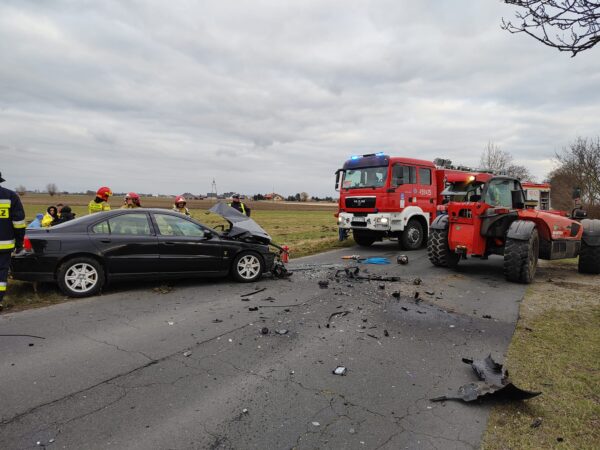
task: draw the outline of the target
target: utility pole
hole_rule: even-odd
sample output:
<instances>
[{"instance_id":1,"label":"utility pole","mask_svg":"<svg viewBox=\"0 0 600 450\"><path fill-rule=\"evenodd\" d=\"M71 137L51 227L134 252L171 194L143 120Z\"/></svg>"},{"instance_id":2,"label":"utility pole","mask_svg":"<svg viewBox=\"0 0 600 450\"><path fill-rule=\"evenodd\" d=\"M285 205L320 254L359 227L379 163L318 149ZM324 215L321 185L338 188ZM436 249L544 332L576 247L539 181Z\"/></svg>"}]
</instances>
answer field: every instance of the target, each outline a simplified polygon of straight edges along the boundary
<instances>
[{"instance_id":1,"label":"utility pole","mask_svg":"<svg viewBox=\"0 0 600 450\"><path fill-rule=\"evenodd\" d=\"M215 179L213 177L211 188L211 194L214 194L214 198L217 199L218 195L217 191L217 187Z\"/></svg>"}]
</instances>

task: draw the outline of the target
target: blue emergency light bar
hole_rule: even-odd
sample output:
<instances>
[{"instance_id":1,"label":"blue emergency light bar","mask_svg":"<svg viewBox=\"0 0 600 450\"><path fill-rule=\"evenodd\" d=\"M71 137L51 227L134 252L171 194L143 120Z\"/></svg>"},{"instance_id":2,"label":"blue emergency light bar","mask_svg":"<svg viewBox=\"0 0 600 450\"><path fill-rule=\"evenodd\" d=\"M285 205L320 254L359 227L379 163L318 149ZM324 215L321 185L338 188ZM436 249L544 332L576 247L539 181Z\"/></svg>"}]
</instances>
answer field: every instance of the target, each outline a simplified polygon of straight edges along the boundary
<instances>
[{"instance_id":1,"label":"blue emergency light bar","mask_svg":"<svg viewBox=\"0 0 600 450\"><path fill-rule=\"evenodd\" d=\"M343 170L354 168L365 167L373 167L384 166L388 165L389 161L389 156L382 152L377 153L351 156L349 160L344 164Z\"/></svg>"}]
</instances>

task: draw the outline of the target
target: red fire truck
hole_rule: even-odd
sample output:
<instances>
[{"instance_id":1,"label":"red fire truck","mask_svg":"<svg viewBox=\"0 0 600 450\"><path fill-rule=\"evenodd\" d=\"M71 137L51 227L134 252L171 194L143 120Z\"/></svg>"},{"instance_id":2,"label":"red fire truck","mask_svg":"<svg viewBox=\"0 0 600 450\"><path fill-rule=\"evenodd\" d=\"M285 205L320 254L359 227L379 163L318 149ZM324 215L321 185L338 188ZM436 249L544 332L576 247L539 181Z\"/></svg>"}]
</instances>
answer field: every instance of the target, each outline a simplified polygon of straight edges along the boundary
<instances>
[{"instance_id":1,"label":"red fire truck","mask_svg":"<svg viewBox=\"0 0 600 450\"><path fill-rule=\"evenodd\" d=\"M457 170L438 168L433 162L412 158L394 157L381 153L350 157L336 173L336 190L340 190L339 209L337 214L340 237L346 236L351 229L355 242L361 246L368 246L385 238L397 239L402 248L409 250L420 248L426 242L429 225L436 215L437 206L442 204L443 198L441 194L445 186L445 177L448 172L467 173Z\"/></svg>"}]
</instances>

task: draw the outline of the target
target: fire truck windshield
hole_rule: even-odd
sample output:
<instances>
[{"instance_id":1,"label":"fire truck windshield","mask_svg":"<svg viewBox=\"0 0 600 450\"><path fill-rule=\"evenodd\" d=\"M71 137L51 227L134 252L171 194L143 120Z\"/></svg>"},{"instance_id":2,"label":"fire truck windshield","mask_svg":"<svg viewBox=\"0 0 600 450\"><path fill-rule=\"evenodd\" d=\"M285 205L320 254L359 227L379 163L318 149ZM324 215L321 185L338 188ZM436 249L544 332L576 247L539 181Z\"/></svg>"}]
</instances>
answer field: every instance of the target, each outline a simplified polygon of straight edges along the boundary
<instances>
[{"instance_id":1,"label":"fire truck windshield","mask_svg":"<svg viewBox=\"0 0 600 450\"><path fill-rule=\"evenodd\" d=\"M380 166L376 167L369 167L353 169L348 169L344 172L344 176L342 184L342 189L350 189L374 187L383 187L386 181L388 169L388 166Z\"/></svg>"}]
</instances>

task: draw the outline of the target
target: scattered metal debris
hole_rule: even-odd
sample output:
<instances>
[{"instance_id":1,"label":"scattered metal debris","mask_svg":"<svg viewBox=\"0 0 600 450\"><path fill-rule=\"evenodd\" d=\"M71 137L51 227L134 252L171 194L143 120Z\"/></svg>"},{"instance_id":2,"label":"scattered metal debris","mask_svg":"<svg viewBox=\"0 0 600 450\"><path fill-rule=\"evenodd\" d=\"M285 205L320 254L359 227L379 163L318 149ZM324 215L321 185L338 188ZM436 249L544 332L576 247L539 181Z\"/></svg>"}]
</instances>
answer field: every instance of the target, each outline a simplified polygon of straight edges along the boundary
<instances>
[{"instance_id":1,"label":"scattered metal debris","mask_svg":"<svg viewBox=\"0 0 600 450\"><path fill-rule=\"evenodd\" d=\"M389 337L389 333L387 329L385 329L383 330L384 334L385 337Z\"/></svg>"},{"instance_id":2,"label":"scattered metal debris","mask_svg":"<svg viewBox=\"0 0 600 450\"><path fill-rule=\"evenodd\" d=\"M415 291L414 295L414 299L419 299L420 295L421 294L417 291Z\"/></svg>"},{"instance_id":3,"label":"scattered metal debris","mask_svg":"<svg viewBox=\"0 0 600 450\"><path fill-rule=\"evenodd\" d=\"M487 314L484 314L482 317L486 319L492 319L492 316Z\"/></svg>"},{"instance_id":4,"label":"scattered metal debris","mask_svg":"<svg viewBox=\"0 0 600 450\"><path fill-rule=\"evenodd\" d=\"M400 281L400 277L393 276L365 275L360 275L360 267L355 266L342 269L338 269L335 274L335 278L339 278L340 274L343 273L345 274L347 278L359 280L376 281L386 281L391 282Z\"/></svg>"},{"instance_id":5,"label":"scattered metal debris","mask_svg":"<svg viewBox=\"0 0 600 450\"><path fill-rule=\"evenodd\" d=\"M255 307L249 307L248 310L252 312L254 311L258 311L259 307L258 309L258 306L253 306Z\"/></svg>"},{"instance_id":6,"label":"scattered metal debris","mask_svg":"<svg viewBox=\"0 0 600 450\"><path fill-rule=\"evenodd\" d=\"M251 296L264 291L266 290L266 288L262 288L246 294L242 294L241 297L246 297Z\"/></svg>"},{"instance_id":7,"label":"scattered metal debris","mask_svg":"<svg viewBox=\"0 0 600 450\"><path fill-rule=\"evenodd\" d=\"M313 424L312 425L316 427L320 426L320 423L315 421L311 423Z\"/></svg>"},{"instance_id":8,"label":"scattered metal debris","mask_svg":"<svg viewBox=\"0 0 600 450\"><path fill-rule=\"evenodd\" d=\"M383 289L381 290L385 289L385 284L381 283L383 284L379 284L379 289Z\"/></svg>"},{"instance_id":9,"label":"scattered metal debris","mask_svg":"<svg viewBox=\"0 0 600 450\"><path fill-rule=\"evenodd\" d=\"M263 327L261 330L261 334L264 335L270 334L269 333L269 329L267 327Z\"/></svg>"},{"instance_id":10,"label":"scattered metal debris","mask_svg":"<svg viewBox=\"0 0 600 450\"><path fill-rule=\"evenodd\" d=\"M433 291L426 291L424 292L428 295L433 295L436 293Z\"/></svg>"},{"instance_id":11,"label":"scattered metal debris","mask_svg":"<svg viewBox=\"0 0 600 450\"><path fill-rule=\"evenodd\" d=\"M191 351L187 351L183 353L183 356L185 357L189 357L193 354L192 353Z\"/></svg>"},{"instance_id":12,"label":"scattered metal debris","mask_svg":"<svg viewBox=\"0 0 600 450\"><path fill-rule=\"evenodd\" d=\"M414 285L421 285L422 281L422 279L418 277L414 279L413 282Z\"/></svg>"},{"instance_id":13,"label":"scattered metal debris","mask_svg":"<svg viewBox=\"0 0 600 450\"><path fill-rule=\"evenodd\" d=\"M400 308L405 311L409 311L409 308L403 306L403 307Z\"/></svg>"},{"instance_id":14,"label":"scattered metal debris","mask_svg":"<svg viewBox=\"0 0 600 450\"><path fill-rule=\"evenodd\" d=\"M221 323L224 322L220 319L215 319L211 322L214 323Z\"/></svg>"},{"instance_id":15,"label":"scattered metal debris","mask_svg":"<svg viewBox=\"0 0 600 450\"><path fill-rule=\"evenodd\" d=\"M279 329L281 330L276 330L276 333L280 335L283 335L288 334L289 330L285 329Z\"/></svg>"},{"instance_id":16,"label":"scattered metal debris","mask_svg":"<svg viewBox=\"0 0 600 450\"><path fill-rule=\"evenodd\" d=\"M400 291L394 291L392 294L393 297L396 298L400 298L401 294L400 295Z\"/></svg>"},{"instance_id":17,"label":"scattered metal debris","mask_svg":"<svg viewBox=\"0 0 600 450\"><path fill-rule=\"evenodd\" d=\"M328 288L329 284L329 281L325 280L320 280L318 283L318 284L321 289L325 289Z\"/></svg>"},{"instance_id":18,"label":"scattered metal debris","mask_svg":"<svg viewBox=\"0 0 600 450\"><path fill-rule=\"evenodd\" d=\"M449 396L443 396L431 399L431 401L458 400L469 402L491 396L514 400L522 400L532 398L541 394L541 392L527 391L520 389L510 382L508 372L502 365L494 361L490 354L483 360L475 360L463 358L463 362L471 365L480 382L474 382L466 384L460 387L455 395Z\"/></svg>"},{"instance_id":19,"label":"scattered metal debris","mask_svg":"<svg viewBox=\"0 0 600 450\"><path fill-rule=\"evenodd\" d=\"M245 407L242 411L243 414L248 414L249 410L246 408Z\"/></svg>"},{"instance_id":20,"label":"scattered metal debris","mask_svg":"<svg viewBox=\"0 0 600 450\"><path fill-rule=\"evenodd\" d=\"M347 368L342 366L338 366L333 370L333 374L341 376L345 376L347 372Z\"/></svg>"},{"instance_id":21,"label":"scattered metal debris","mask_svg":"<svg viewBox=\"0 0 600 450\"><path fill-rule=\"evenodd\" d=\"M330 315L327 321L326 328L330 328L330 323L332 319L333 318L337 316L343 317L351 313L351 311L344 310L346 311L338 311L331 314Z\"/></svg>"},{"instance_id":22,"label":"scattered metal debris","mask_svg":"<svg viewBox=\"0 0 600 450\"><path fill-rule=\"evenodd\" d=\"M404 265L408 264L409 260L407 255L401 255L397 256L397 263L400 264Z\"/></svg>"},{"instance_id":23,"label":"scattered metal debris","mask_svg":"<svg viewBox=\"0 0 600 450\"><path fill-rule=\"evenodd\" d=\"M375 339L379 339L379 337L375 335L371 334L367 334L367 336Z\"/></svg>"}]
</instances>

